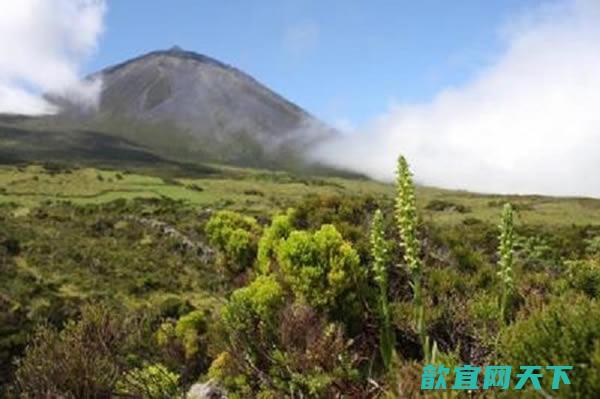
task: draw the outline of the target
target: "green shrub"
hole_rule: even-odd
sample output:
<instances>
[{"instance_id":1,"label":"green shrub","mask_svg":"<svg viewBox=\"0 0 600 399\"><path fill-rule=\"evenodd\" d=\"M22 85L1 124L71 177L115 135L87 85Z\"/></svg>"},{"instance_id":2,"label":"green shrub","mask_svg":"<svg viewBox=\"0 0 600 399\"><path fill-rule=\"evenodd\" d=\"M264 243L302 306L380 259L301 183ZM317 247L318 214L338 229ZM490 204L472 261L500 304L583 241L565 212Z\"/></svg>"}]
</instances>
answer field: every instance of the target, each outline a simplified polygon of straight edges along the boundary
<instances>
[{"instance_id":1,"label":"green shrub","mask_svg":"<svg viewBox=\"0 0 600 399\"><path fill-rule=\"evenodd\" d=\"M462 272L467 273L471 273L475 272L480 269L484 262L484 257L478 249L474 249L472 246L467 243L462 243L460 244L456 244L452 249L452 253L456 260L458 269Z\"/></svg>"},{"instance_id":2,"label":"green shrub","mask_svg":"<svg viewBox=\"0 0 600 399\"><path fill-rule=\"evenodd\" d=\"M340 393L340 387L346 384L351 384L357 379L358 375L354 367L354 360L347 348L349 344L344 335L342 325L328 322L324 317L320 317L310 308L300 304L294 304L289 309L287 315L282 316L276 348L272 352L273 365L270 369L270 375L272 379L272 387L284 395L279 396L289 397L293 393L297 393L299 397L338 397Z\"/></svg>"},{"instance_id":3,"label":"green shrub","mask_svg":"<svg viewBox=\"0 0 600 399\"><path fill-rule=\"evenodd\" d=\"M169 370L162 364L152 364L139 368L135 368L125 373L120 379L117 384L117 391L120 396L127 395L131 397L149 399L182 399L184 396L182 390L179 385L179 376Z\"/></svg>"},{"instance_id":4,"label":"green shrub","mask_svg":"<svg viewBox=\"0 0 600 399\"><path fill-rule=\"evenodd\" d=\"M163 322L156 331L154 336L156 344L160 350L161 362L170 369L177 370L181 378L184 383L194 381L201 373L205 371L210 363L208 329L209 331L209 316L206 311L199 310L195 310L183 316L176 321L170 320Z\"/></svg>"},{"instance_id":5,"label":"green shrub","mask_svg":"<svg viewBox=\"0 0 600 399\"><path fill-rule=\"evenodd\" d=\"M444 212L448 212L467 213L471 211L467 206L460 204L455 203L450 201L438 199L431 200L426 206L425 209L433 211Z\"/></svg>"},{"instance_id":6,"label":"green shrub","mask_svg":"<svg viewBox=\"0 0 600 399\"><path fill-rule=\"evenodd\" d=\"M206 317L204 312L198 310L189 313L178 320L175 326L175 335L180 339L184 346L186 358L191 358L200 352L200 336L205 333L207 328L206 323Z\"/></svg>"},{"instance_id":7,"label":"green shrub","mask_svg":"<svg viewBox=\"0 0 600 399\"><path fill-rule=\"evenodd\" d=\"M526 270L539 269L546 266L550 266L558 261L555 251L547 240L543 236L535 235L530 237L520 236L515 237L515 241L514 245L515 249L515 254L519 262Z\"/></svg>"},{"instance_id":8,"label":"green shrub","mask_svg":"<svg viewBox=\"0 0 600 399\"><path fill-rule=\"evenodd\" d=\"M569 261L565 262L567 275L567 278L571 287L581 291L592 298L597 298L600 294L600 259L591 258L583 260Z\"/></svg>"},{"instance_id":9,"label":"green shrub","mask_svg":"<svg viewBox=\"0 0 600 399\"><path fill-rule=\"evenodd\" d=\"M292 219L294 214L293 210L289 209L286 214L279 214L274 217L270 226L265 229L263 234L259 241L258 246L257 264L260 271L265 274L272 271L272 264L276 249L280 242L288 237L293 229Z\"/></svg>"},{"instance_id":10,"label":"green shrub","mask_svg":"<svg viewBox=\"0 0 600 399\"><path fill-rule=\"evenodd\" d=\"M378 207L377 203L373 197L366 195L320 195L310 195L296 205L293 218L293 226L299 229L312 230L318 229L325 224L333 224L345 239L351 242L363 260L368 259L370 247L368 237L368 232L365 228L370 221L371 216Z\"/></svg>"},{"instance_id":11,"label":"green shrub","mask_svg":"<svg viewBox=\"0 0 600 399\"><path fill-rule=\"evenodd\" d=\"M129 335L136 331L127 327L123 319L115 315L106 307L88 307L83 308L81 321L68 323L62 331L45 326L38 329L26 351L24 357L19 361L16 376L17 390L25 397L61 397L70 399L112 397L118 380L127 367L126 352Z\"/></svg>"},{"instance_id":12,"label":"green shrub","mask_svg":"<svg viewBox=\"0 0 600 399\"><path fill-rule=\"evenodd\" d=\"M570 374L571 386L562 385L559 391L550 390L551 377L543 379L544 388L554 396L564 398L594 398L600 390L600 314L600 304L584 297L558 299L541 310L528 314L504 330L501 335L498 350L502 361L517 368L522 365L571 365L575 368Z\"/></svg>"},{"instance_id":13,"label":"green shrub","mask_svg":"<svg viewBox=\"0 0 600 399\"><path fill-rule=\"evenodd\" d=\"M216 247L219 251L221 256L220 261L225 267L229 271L235 274L243 271L252 265L256 256L258 239L260 232L260 227L254 218L242 215L238 213L230 211L219 211L208 221L205 228L210 244Z\"/></svg>"},{"instance_id":14,"label":"green shrub","mask_svg":"<svg viewBox=\"0 0 600 399\"><path fill-rule=\"evenodd\" d=\"M462 296L466 293L467 289L465 281L465 276L456 271L454 268L447 267L445 268L433 268L428 271L428 278L425 285L426 289L426 292L433 303L445 302Z\"/></svg>"},{"instance_id":15,"label":"green shrub","mask_svg":"<svg viewBox=\"0 0 600 399\"><path fill-rule=\"evenodd\" d=\"M317 231L313 233L304 231L293 231L287 239L283 240L277 248L277 258L284 281L289 284L296 296L313 307L321 309L325 308L332 309L339 305L353 303L357 298L365 276L365 270L361 267L359 258L356 252L348 242L344 241L340 233L331 225L324 225Z\"/></svg>"},{"instance_id":16,"label":"green shrub","mask_svg":"<svg viewBox=\"0 0 600 399\"><path fill-rule=\"evenodd\" d=\"M230 398L235 399L241 399L251 397L253 389L250 384L248 377L243 374L243 368L239 366L236 359L228 352L222 352L213 361L208 371L207 376L211 379L218 381L223 387L227 388Z\"/></svg>"},{"instance_id":17,"label":"green shrub","mask_svg":"<svg viewBox=\"0 0 600 399\"><path fill-rule=\"evenodd\" d=\"M159 311L159 316L167 318L177 318L191 311L192 309L191 305L186 301L174 295L171 295L164 298L158 305Z\"/></svg>"},{"instance_id":18,"label":"green shrub","mask_svg":"<svg viewBox=\"0 0 600 399\"><path fill-rule=\"evenodd\" d=\"M591 256L600 256L600 236L597 236L592 238L585 241L586 247L586 253Z\"/></svg>"},{"instance_id":19,"label":"green shrub","mask_svg":"<svg viewBox=\"0 0 600 399\"><path fill-rule=\"evenodd\" d=\"M255 380L260 380L260 373L265 372L264 367L270 363L268 356L276 341L276 333L278 316L285 303L284 290L272 275L265 276L261 275L246 287L235 290L223 310L222 315L228 337L228 346L227 351L218 356L213 362L209 370L209 376L218 380L237 397L251 397L250 392L257 390Z\"/></svg>"},{"instance_id":20,"label":"green shrub","mask_svg":"<svg viewBox=\"0 0 600 399\"><path fill-rule=\"evenodd\" d=\"M238 339L243 338L240 343L248 340L250 345L253 339L260 339L262 334L270 334L274 330L277 313L285 302L285 298L283 289L273 276L260 276L248 286L234 291L228 303L223 310L223 319L228 328L228 330L234 334L234 339Z\"/></svg>"},{"instance_id":21,"label":"green shrub","mask_svg":"<svg viewBox=\"0 0 600 399\"><path fill-rule=\"evenodd\" d=\"M354 384L357 380L358 374L354 367L355 359L347 349L351 343L344 337L342 325L330 322L307 305L298 303L288 305L283 309L278 309L280 302L280 290L269 277L261 276L259 286L249 291L236 291L237 295L224 317L228 320L230 349L226 352L218 356L209 369L209 377L219 380L234 397L338 397L346 384ZM249 297L255 293L263 299L256 302Z\"/></svg>"},{"instance_id":22,"label":"green shrub","mask_svg":"<svg viewBox=\"0 0 600 399\"><path fill-rule=\"evenodd\" d=\"M478 292L467 302L468 320L477 333L480 339L486 340L493 336L494 338L501 324L498 311L498 296L492 293Z\"/></svg>"},{"instance_id":23,"label":"green shrub","mask_svg":"<svg viewBox=\"0 0 600 399\"><path fill-rule=\"evenodd\" d=\"M468 279L469 289L476 290L491 290L497 283L497 274L496 268L489 264L484 264Z\"/></svg>"}]
</instances>

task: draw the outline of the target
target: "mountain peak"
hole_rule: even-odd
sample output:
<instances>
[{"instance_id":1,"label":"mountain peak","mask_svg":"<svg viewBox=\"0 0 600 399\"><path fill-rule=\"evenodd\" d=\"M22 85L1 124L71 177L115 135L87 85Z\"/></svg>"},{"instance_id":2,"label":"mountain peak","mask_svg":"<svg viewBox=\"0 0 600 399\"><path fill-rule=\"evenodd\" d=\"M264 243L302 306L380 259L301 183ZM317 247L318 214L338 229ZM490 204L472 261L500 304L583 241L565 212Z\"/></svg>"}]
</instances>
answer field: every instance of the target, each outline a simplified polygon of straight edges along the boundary
<instances>
[{"instance_id":1,"label":"mountain peak","mask_svg":"<svg viewBox=\"0 0 600 399\"><path fill-rule=\"evenodd\" d=\"M169 50L166 51L173 53L178 53L185 52L185 50L184 49L177 45L173 45Z\"/></svg>"},{"instance_id":2,"label":"mountain peak","mask_svg":"<svg viewBox=\"0 0 600 399\"><path fill-rule=\"evenodd\" d=\"M332 131L304 110L236 68L203 54L173 46L169 48L150 52L97 72L89 77L101 77L103 84L98 108L84 114L76 107L63 106L63 118L75 117L75 123L84 123L89 128L116 135L156 150L159 155L169 158L210 161L255 166L301 163L306 149L317 141L331 137Z\"/></svg>"}]
</instances>

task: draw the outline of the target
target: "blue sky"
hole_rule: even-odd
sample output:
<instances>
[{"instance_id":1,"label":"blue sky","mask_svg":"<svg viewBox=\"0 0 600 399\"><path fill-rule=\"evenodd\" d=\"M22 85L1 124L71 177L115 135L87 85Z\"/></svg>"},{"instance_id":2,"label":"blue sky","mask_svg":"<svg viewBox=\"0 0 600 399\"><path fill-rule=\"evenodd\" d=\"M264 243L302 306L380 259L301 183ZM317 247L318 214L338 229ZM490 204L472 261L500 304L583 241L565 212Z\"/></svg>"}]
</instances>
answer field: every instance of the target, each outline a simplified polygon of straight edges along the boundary
<instances>
[{"instance_id":1,"label":"blue sky","mask_svg":"<svg viewBox=\"0 0 600 399\"><path fill-rule=\"evenodd\" d=\"M354 126L362 125L387 109L391 103L416 103L428 101L443 88L459 85L477 75L478 71L491 62L502 49L498 31L512 16L538 4L539 0L463 0L457 1L423 0L417 1L397 0L375 1L341 0L204 1L192 0L109 0L104 22L105 31L99 42L98 48L85 67L86 73L152 50L168 48L175 44L216 58L240 68L281 94L329 123Z\"/></svg>"}]
</instances>

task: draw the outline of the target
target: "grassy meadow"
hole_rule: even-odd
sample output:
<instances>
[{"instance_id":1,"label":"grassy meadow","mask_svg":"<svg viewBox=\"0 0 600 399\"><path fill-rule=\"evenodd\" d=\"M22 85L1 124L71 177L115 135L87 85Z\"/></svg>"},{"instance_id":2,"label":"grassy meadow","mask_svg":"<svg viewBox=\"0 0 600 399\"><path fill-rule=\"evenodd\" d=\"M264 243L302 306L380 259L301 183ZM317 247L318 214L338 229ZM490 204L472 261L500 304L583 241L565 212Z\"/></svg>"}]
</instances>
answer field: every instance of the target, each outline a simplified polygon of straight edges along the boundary
<instances>
[{"instance_id":1,"label":"grassy meadow","mask_svg":"<svg viewBox=\"0 0 600 399\"><path fill-rule=\"evenodd\" d=\"M183 202L186 206L210 208L228 208L236 210L270 214L283 210L310 195L334 195L347 196L366 195L391 198L394 192L393 185L365 179L347 179L332 177L317 177L299 176L285 172L227 167L216 167L218 171L205 177L160 177L150 169L144 173L84 167L80 168L62 167L46 168L40 164L20 167L10 166L0 167L0 203L10 203L18 205L17 214L50 202L65 201L80 205L105 203L120 199L156 199L165 198ZM600 199L582 198L558 198L538 196L510 196L488 195L418 186L417 191L419 205L425 218L430 218L437 223L458 224L469 218L476 218L488 222L494 222L503 203L509 201L515 205L521 222L525 224L542 225L600 224Z\"/></svg>"}]
</instances>

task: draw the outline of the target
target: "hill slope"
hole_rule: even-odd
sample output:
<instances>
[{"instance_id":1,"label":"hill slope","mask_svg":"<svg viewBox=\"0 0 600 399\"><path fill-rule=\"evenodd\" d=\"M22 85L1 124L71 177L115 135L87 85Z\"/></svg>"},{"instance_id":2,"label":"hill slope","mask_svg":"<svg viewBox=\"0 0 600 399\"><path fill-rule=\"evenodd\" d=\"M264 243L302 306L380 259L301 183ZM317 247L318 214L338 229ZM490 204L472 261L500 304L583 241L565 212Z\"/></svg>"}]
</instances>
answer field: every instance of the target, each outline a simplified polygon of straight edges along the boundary
<instances>
[{"instance_id":1,"label":"hill slope","mask_svg":"<svg viewBox=\"0 0 600 399\"><path fill-rule=\"evenodd\" d=\"M291 169L305 166L304 153L311 145L332 135L333 131L296 105L283 98L241 71L209 57L175 47L169 50L152 52L90 75L88 79L102 78L103 86L98 110L84 109L66 99L51 95L47 97L63 109L58 115L24 120L10 120L11 128L43 131L47 133L88 131L113 136L139 146L159 157L186 162L219 162L240 165Z\"/></svg>"}]
</instances>

